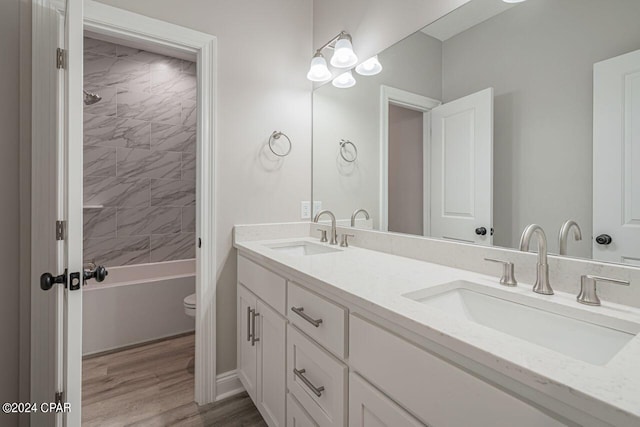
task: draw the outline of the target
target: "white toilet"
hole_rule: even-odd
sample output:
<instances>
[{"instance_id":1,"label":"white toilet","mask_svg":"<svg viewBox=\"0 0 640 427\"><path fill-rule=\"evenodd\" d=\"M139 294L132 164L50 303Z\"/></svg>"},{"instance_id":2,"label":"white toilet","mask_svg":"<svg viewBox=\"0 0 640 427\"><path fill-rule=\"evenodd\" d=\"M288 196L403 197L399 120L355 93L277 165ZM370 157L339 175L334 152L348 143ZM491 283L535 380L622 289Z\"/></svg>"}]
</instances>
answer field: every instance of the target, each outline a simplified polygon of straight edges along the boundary
<instances>
[{"instance_id":1,"label":"white toilet","mask_svg":"<svg viewBox=\"0 0 640 427\"><path fill-rule=\"evenodd\" d=\"M185 314L191 317L195 317L196 311L196 295L195 293L185 297L183 301Z\"/></svg>"}]
</instances>

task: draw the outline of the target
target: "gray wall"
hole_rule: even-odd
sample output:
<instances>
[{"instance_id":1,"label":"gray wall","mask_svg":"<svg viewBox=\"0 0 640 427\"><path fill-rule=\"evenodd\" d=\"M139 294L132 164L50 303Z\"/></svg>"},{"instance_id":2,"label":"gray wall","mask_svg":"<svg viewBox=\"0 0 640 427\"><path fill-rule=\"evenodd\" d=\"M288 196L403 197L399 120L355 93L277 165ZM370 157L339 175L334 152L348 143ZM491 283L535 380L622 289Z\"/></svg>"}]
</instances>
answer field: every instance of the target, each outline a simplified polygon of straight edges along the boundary
<instances>
[{"instance_id":1,"label":"gray wall","mask_svg":"<svg viewBox=\"0 0 640 427\"><path fill-rule=\"evenodd\" d=\"M423 179L423 113L394 105L389 105L388 189L388 231L419 235L423 235L423 202L424 198Z\"/></svg>"},{"instance_id":2,"label":"gray wall","mask_svg":"<svg viewBox=\"0 0 640 427\"><path fill-rule=\"evenodd\" d=\"M84 44L84 86L86 90L102 95L102 101L84 106L84 261L101 265L118 266L195 258L196 122L195 106L197 93L196 63L85 37Z\"/></svg>"},{"instance_id":3,"label":"gray wall","mask_svg":"<svg viewBox=\"0 0 640 427\"><path fill-rule=\"evenodd\" d=\"M3 226L0 248L0 270L4 274L0 287L0 348L0 402L18 401L19 377L19 272L19 250L20 246L19 223L20 197L19 186L20 134L20 87L19 83L20 51L20 31L19 0L5 0L0 2L0 79L0 139L2 150L0 158L0 199L2 203L0 210L0 222ZM18 418L14 415L6 415L2 413L0 417L0 424L4 426L16 425Z\"/></svg>"},{"instance_id":4,"label":"gray wall","mask_svg":"<svg viewBox=\"0 0 640 427\"><path fill-rule=\"evenodd\" d=\"M310 200L311 83L305 79L311 55L312 0L232 1L188 0L177 2L173 0L103 0L108 4L215 35L218 39L217 138L216 202L218 283L217 292L217 372L221 373L236 368L236 252L232 248L232 228L234 224L292 221L299 220L300 201ZM273 130L281 130L291 138L293 145L292 153L277 165L264 160L265 144Z\"/></svg>"},{"instance_id":5,"label":"gray wall","mask_svg":"<svg viewBox=\"0 0 640 427\"><path fill-rule=\"evenodd\" d=\"M495 88L494 169L494 244L513 248L517 245L521 232L528 223L540 223L549 235L550 251L558 251L557 233L563 221L570 218L576 219L583 229L583 241L569 244L570 253L590 258L592 225L592 72L594 63L640 48L640 3L636 0L538 0L523 3L443 43L443 94L445 103L491 86Z\"/></svg>"}]
</instances>

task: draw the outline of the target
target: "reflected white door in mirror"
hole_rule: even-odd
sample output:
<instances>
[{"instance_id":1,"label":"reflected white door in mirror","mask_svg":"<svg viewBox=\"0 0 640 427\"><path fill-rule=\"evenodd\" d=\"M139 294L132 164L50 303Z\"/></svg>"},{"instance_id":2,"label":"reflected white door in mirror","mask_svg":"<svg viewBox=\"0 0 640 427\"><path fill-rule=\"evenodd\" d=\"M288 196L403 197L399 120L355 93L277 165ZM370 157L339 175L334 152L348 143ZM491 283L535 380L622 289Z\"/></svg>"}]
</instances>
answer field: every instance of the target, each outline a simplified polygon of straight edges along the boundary
<instances>
[{"instance_id":1,"label":"reflected white door in mirror","mask_svg":"<svg viewBox=\"0 0 640 427\"><path fill-rule=\"evenodd\" d=\"M593 152L594 194L593 207L594 229L593 250L594 258L603 260L640 266L640 88L640 50L595 64L594 69L594 143Z\"/></svg>"},{"instance_id":2,"label":"reflected white door in mirror","mask_svg":"<svg viewBox=\"0 0 640 427\"><path fill-rule=\"evenodd\" d=\"M431 236L488 245L492 245L493 213L493 89L489 88L482 91L439 106L432 110L431 124L432 144L430 171L432 179L431 186Z\"/></svg>"},{"instance_id":3,"label":"reflected white door in mirror","mask_svg":"<svg viewBox=\"0 0 640 427\"><path fill-rule=\"evenodd\" d=\"M381 86L381 161L380 228L384 231L398 232L486 245L492 245L493 225L493 89L489 88L444 104L417 94L386 86Z\"/></svg>"}]
</instances>

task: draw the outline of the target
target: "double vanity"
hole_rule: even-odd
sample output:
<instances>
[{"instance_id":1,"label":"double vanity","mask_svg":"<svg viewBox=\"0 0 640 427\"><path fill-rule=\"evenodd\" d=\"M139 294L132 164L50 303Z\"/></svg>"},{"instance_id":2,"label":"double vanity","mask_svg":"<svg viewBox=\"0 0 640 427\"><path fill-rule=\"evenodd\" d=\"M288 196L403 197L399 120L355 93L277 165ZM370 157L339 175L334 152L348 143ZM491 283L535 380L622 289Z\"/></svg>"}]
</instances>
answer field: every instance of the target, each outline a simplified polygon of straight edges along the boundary
<instances>
[{"instance_id":1,"label":"double vanity","mask_svg":"<svg viewBox=\"0 0 640 427\"><path fill-rule=\"evenodd\" d=\"M576 299L580 285L575 283L575 294L556 289L554 296L532 293L533 282L507 286L501 284L500 269L485 261L498 275L491 276L460 267L464 260L452 262L456 267L429 262L429 255L411 256L409 248L417 243L414 237L339 227L338 234L355 233L347 248L322 242L316 224L300 223L279 225L239 226L235 228L235 246L238 250L238 376L269 426L562 426L631 426L640 424L640 309L604 301L601 306L580 305ZM494 258L500 258L492 250L459 245L461 257L469 250L486 251ZM523 254L527 266L535 270L535 254ZM511 258L520 273L519 259ZM399 256L389 252L403 252L410 256Z\"/></svg>"}]
</instances>

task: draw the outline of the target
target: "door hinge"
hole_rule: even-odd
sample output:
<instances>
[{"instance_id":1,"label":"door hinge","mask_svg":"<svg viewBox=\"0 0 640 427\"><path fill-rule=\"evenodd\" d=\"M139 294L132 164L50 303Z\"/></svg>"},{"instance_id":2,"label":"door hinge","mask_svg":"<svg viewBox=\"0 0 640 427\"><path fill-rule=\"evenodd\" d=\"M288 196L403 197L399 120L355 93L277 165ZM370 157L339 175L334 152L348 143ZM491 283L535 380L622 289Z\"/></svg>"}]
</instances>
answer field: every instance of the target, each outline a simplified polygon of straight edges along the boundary
<instances>
[{"instance_id":1,"label":"door hinge","mask_svg":"<svg viewBox=\"0 0 640 427\"><path fill-rule=\"evenodd\" d=\"M64 403L64 393L63 391L59 391L55 393L55 397L54 401L56 404L60 404Z\"/></svg>"},{"instance_id":2,"label":"door hinge","mask_svg":"<svg viewBox=\"0 0 640 427\"><path fill-rule=\"evenodd\" d=\"M61 48L57 48L56 51L56 68L58 69L62 69L66 68L66 52L65 50Z\"/></svg>"},{"instance_id":3,"label":"door hinge","mask_svg":"<svg viewBox=\"0 0 640 427\"><path fill-rule=\"evenodd\" d=\"M55 224L56 235L56 239L57 241L61 241L66 239L66 221L62 220L57 220Z\"/></svg>"}]
</instances>

